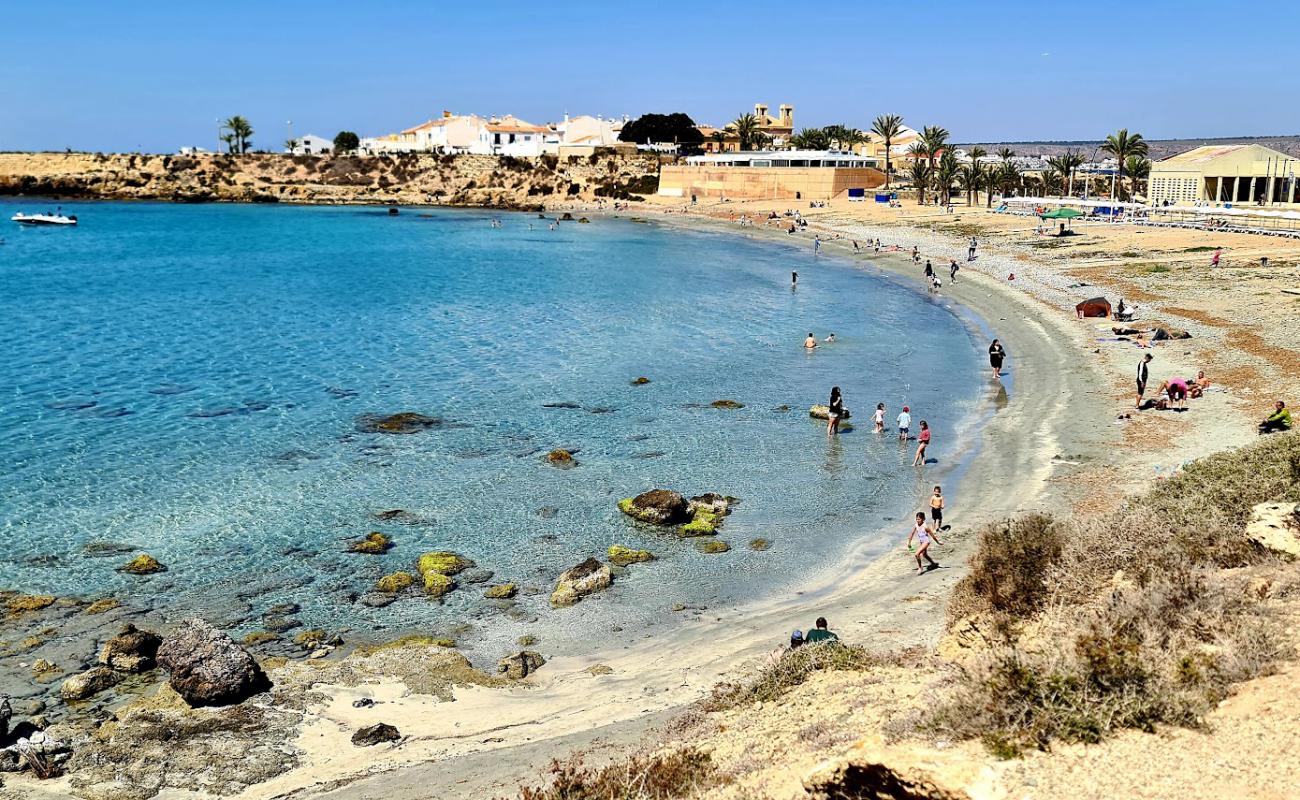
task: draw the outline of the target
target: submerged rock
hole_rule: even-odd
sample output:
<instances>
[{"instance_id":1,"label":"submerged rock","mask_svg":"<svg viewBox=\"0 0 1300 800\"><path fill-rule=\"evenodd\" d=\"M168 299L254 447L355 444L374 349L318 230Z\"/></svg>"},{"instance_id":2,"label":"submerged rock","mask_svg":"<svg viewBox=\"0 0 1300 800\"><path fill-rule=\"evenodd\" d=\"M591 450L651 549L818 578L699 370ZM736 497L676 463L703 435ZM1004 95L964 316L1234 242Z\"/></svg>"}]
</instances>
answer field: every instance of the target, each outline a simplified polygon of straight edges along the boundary
<instances>
[{"instance_id":1,"label":"submerged rock","mask_svg":"<svg viewBox=\"0 0 1300 800\"><path fill-rule=\"evenodd\" d=\"M424 573L424 586L427 595L434 597L441 597L456 588L456 583L452 578L444 574L433 572Z\"/></svg>"},{"instance_id":2,"label":"submerged rock","mask_svg":"<svg viewBox=\"0 0 1300 800\"><path fill-rule=\"evenodd\" d=\"M94 615L105 613L120 606L121 602L115 598L102 598L91 603L85 608L84 613Z\"/></svg>"},{"instance_id":3,"label":"submerged rock","mask_svg":"<svg viewBox=\"0 0 1300 800\"><path fill-rule=\"evenodd\" d=\"M175 632L165 638L157 654L158 665L169 672L169 685L191 706L210 706L236 703L271 688L271 682L254 659L227 635L201 619L191 619L182 623Z\"/></svg>"},{"instance_id":4,"label":"submerged rock","mask_svg":"<svg viewBox=\"0 0 1300 800\"><path fill-rule=\"evenodd\" d=\"M442 419L414 412L401 412L390 415L365 414L358 417L356 424L359 431L365 433L412 434L443 425Z\"/></svg>"},{"instance_id":5,"label":"submerged rock","mask_svg":"<svg viewBox=\"0 0 1300 800\"><path fill-rule=\"evenodd\" d=\"M721 523L721 515L707 508L701 507L696 509L690 522L682 526L680 533L684 536L708 536L716 533Z\"/></svg>"},{"instance_id":6,"label":"submerged rock","mask_svg":"<svg viewBox=\"0 0 1300 800\"><path fill-rule=\"evenodd\" d=\"M401 734L396 727L383 723L379 723L357 730L351 738L352 744L359 747L372 746L387 742L394 742L401 739Z\"/></svg>"},{"instance_id":7,"label":"submerged rock","mask_svg":"<svg viewBox=\"0 0 1300 800\"><path fill-rule=\"evenodd\" d=\"M684 522L690 517L688 502L682 495L674 491L661 489L654 489L628 499L621 500L618 505L621 511L643 522L661 525L672 525Z\"/></svg>"},{"instance_id":8,"label":"submerged rock","mask_svg":"<svg viewBox=\"0 0 1300 800\"><path fill-rule=\"evenodd\" d=\"M500 659L497 666L497 672L512 680L519 680L534 672L547 662L541 654L534 651L522 651Z\"/></svg>"},{"instance_id":9,"label":"submerged rock","mask_svg":"<svg viewBox=\"0 0 1300 800\"><path fill-rule=\"evenodd\" d=\"M569 450L562 448L556 448L548 453L545 460L550 464L557 467L565 469L576 466L578 462L574 458L572 454Z\"/></svg>"},{"instance_id":10,"label":"submerged rock","mask_svg":"<svg viewBox=\"0 0 1300 800\"><path fill-rule=\"evenodd\" d=\"M517 594L518 589L515 583L505 583L489 587L484 593L484 597L490 599L507 599L512 598Z\"/></svg>"},{"instance_id":11,"label":"submerged rock","mask_svg":"<svg viewBox=\"0 0 1300 800\"><path fill-rule=\"evenodd\" d=\"M388 594L395 594L405 590L413 586L415 581L414 576L409 573L403 571L399 571L382 577L376 582L376 591Z\"/></svg>"},{"instance_id":12,"label":"submerged rock","mask_svg":"<svg viewBox=\"0 0 1300 800\"><path fill-rule=\"evenodd\" d=\"M750 540L749 545L750 549L756 551L765 551L771 548L771 541L765 538L759 537Z\"/></svg>"},{"instance_id":13,"label":"submerged rock","mask_svg":"<svg viewBox=\"0 0 1300 800\"><path fill-rule=\"evenodd\" d=\"M69 678L60 686L60 695L64 701L80 701L99 693L115 685L124 679L123 674L104 666L97 666Z\"/></svg>"},{"instance_id":14,"label":"submerged rock","mask_svg":"<svg viewBox=\"0 0 1300 800\"><path fill-rule=\"evenodd\" d=\"M825 420L829 420L829 407L826 405L812 405L809 410L809 416L816 419ZM849 409L845 408L840 419L847 419L851 416Z\"/></svg>"},{"instance_id":15,"label":"submerged rock","mask_svg":"<svg viewBox=\"0 0 1300 800\"><path fill-rule=\"evenodd\" d=\"M163 639L153 632L140 630L130 623L124 626L119 634L109 639L103 646L98 656L98 662L115 670L131 673L143 672L154 668L158 649Z\"/></svg>"},{"instance_id":16,"label":"submerged rock","mask_svg":"<svg viewBox=\"0 0 1300 800\"><path fill-rule=\"evenodd\" d=\"M610 567L593 558L589 558L562 573L550 598L552 605L558 607L572 606L584 597L602 591L610 586L613 579Z\"/></svg>"},{"instance_id":17,"label":"submerged rock","mask_svg":"<svg viewBox=\"0 0 1300 800\"><path fill-rule=\"evenodd\" d=\"M161 572L166 571L167 567L149 554L141 554L120 568L121 571L129 574L141 576L155 574Z\"/></svg>"},{"instance_id":18,"label":"submerged rock","mask_svg":"<svg viewBox=\"0 0 1300 800\"><path fill-rule=\"evenodd\" d=\"M425 517L404 509L391 509L374 513L373 516L377 521L392 522L407 525L428 525L432 524L436 521L431 517Z\"/></svg>"},{"instance_id":19,"label":"submerged rock","mask_svg":"<svg viewBox=\"0 0 1300 800\"><path fill-rule=\"evenodd\" d=\"M744 404L734 400L728 399L714 400L710 405L712 408L719 409L740 409L745 407Z\"/></svg>"},{"instance_id":20,"label":"submerged rock","mask_svg":"<svg viewBox=\"0 0 1300 800\"><path fill-rule=\"evenodd\" d=\"M631 381L631 385L636 386L640 386L648 384L651 382L649 378L644 376L639 376Z\"/></svg>"},{"instance_id":21,"label":"submerged rock","mask_svg":"<svg viewBox=\"0 0 1300 800\"><path fill-rule=\"evenodd\" d=\"M702 553L711 554L717 554L727 552L731 549L729 544L724 541L714 539L700 542L697 546Z\"/></svg>"},{"instance_id":22,"label":"submerged rock","mask_svg":"<svg viewBox=\"0 0 1300 800\"><path fill-rule=\"evenodd\" d=\"M420 574L437 573L450 576L475 566L473 561L453 552L445 551L432 551L421 555L417 562L417 569Z\"/></svg>"},{"instance_id":23,"label":"submerged rock","mask_svg":"<svg viewBox=\"0 0 1300 800\"><path fill-rule=\"evenodd\" d=\"M654 560L655 556L647 550L637 550L618 545L612 545L608 548L607 556L610 563L621 566Z\"/></svg>"},{"instance_id":24,"label":"submerged rock","mask_svg":"<svg viewBox=\"0 0 1300 800\"><path fill-rule=\"evenodd\" d=\"M365 554L382 554L388 551L394 545L389 537L379 532L371 532L362 539L351 543L348 548L350 552Z\"/></svg>"}]
</instances>

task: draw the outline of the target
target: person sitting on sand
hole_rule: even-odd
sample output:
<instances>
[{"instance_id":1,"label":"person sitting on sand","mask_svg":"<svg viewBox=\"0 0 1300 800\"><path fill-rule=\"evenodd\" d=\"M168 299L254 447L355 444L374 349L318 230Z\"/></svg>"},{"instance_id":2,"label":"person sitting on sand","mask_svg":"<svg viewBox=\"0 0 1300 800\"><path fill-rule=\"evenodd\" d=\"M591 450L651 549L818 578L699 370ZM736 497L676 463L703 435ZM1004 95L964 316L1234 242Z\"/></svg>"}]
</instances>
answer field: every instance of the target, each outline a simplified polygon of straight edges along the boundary
<instances>
[{"instance_id":1,"label":"person sitting on sand","mask_svg":"<svg viewBox=\"0 0 1300 800\"><path fill-rule=\"evenodd\" d=\"M788 645L781 645L777 647L769 654L768 659L769 664L774 665L778 663L785 655L802 646L806 643L802 631L796 629L791 635L790 640Z\"/></svg>"},{"instance_id":2,"label":"person sitting on sand","mask_svg":"<svg viewBox=\"0 0 1300 800\"><path fill-rule=\"evenodd\" d=\"M1291 430L1292 426L1291 414L1284 401L1279 400L1275 402L1274 412L1257 426L1259 434L1265 434L1277 431L1286 431Z\"/></svg>"},{"instance_id":3,"label":"person sitting on sand","mask_svg":"<svg viewBox=\"0 0 1300 800\"><path fill-rule=\"evenodd\" d=\"M1210 381L1206 376L1204 370L1198 371L1196 378L1188 379L1189 394L1192 399L1196 399L1202 397L1204 393L1211 385Z\"/></svg>"},{"instance_id":4,"label":"person sitting on sand","mask_svg":"<svg viewBox=\"0 0 1300 800\"><path fill-rule=\"evenodd\" d=\"M925 513L917 512L915 516L915 524L909 534L907 545L911 550L913 538L917 539L918 545L914 553L917 564L917 575L927 571L922 564L922 557L929 563L929 569L937 569L940 565L930 557L928 551L932 543L937 544L943 544L937 538L937 532L925 522Z\"/></svg>"},{"instance_id":5,"label":"person sitting on sand","mask_svg":"<svg viewBox=\"0 0 1300 800\"><path fill-rule=\"evenodd\" d=\"M925 456L926 450L931 439L931 432L927 422L923 419L920 423L920 429L918 437L918 447L914 458L913 467L925 464Z\"/></svg>"},{"instance_id":6,"label":"person sitting on sand","mask_svg":"<svg viewBox=\"0 0 1300 800\"><path fill-rule=\"evenodd\" d=\"M804 347L808 350L815 349L818 345L817 341L813 333L809 332L807 337L804 343Z\"/></svg>"},{"instance_id":7,"label":"person sitting on sand","mask_svg":"<svg viewBox=\"0 0 1300 800\"><path fill-rule=\"evenodd\" d=\"M818 617L815 622L815 628L809 631L805 640L805 644L814 644L834 641L838 642L838 635L828 630L828 621L823 617Z\"/></svg>"}]
</instances>

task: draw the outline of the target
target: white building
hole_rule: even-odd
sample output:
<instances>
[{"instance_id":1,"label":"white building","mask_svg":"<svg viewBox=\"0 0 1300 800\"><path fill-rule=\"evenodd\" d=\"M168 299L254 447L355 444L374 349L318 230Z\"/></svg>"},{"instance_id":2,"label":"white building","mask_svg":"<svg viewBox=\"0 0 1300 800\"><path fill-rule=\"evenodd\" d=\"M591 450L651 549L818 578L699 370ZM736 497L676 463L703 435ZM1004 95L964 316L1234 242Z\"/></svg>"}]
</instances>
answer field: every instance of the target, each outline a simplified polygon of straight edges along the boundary
<instances>
[{"instance_id":1,"label":"white building","mask_svg":"<svg viewBox=\"0 0 1300 800\"><path fill-rule=\"evenodd\" d=\"M543 154L547 135L552 132L549 128L526 122L510 115L499 118L491 118L484 127L484 137L481 141L487 148L486 152L497 155L506 155L518 157L536 157Z\"/></svg>"},{"instance_id":2,"label":"white building","mask_svg":"<svg viewBox=\"0 0 1300 800\"><path fill-rule=\"evenodd\" d=\"M295 155L309 155L328 154L332 152L333 146L332 141L315 135L308 134L294 139L294 147L286 152L290 152Z\"/></svg>"}]
</instances>

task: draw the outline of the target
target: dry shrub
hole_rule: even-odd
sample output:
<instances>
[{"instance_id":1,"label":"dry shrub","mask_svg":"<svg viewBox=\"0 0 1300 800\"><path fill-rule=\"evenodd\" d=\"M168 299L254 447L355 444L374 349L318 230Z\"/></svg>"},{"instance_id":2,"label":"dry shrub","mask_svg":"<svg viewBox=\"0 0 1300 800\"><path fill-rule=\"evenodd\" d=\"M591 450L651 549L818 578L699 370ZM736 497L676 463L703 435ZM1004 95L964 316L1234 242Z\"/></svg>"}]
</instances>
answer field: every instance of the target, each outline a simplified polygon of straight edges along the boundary
<instances>
[{"instance_id":1,"label":"dry shrub","mask_svg":"<svg viewBox=\"0 0 1300 800\"><path fill-rule=\"evenodd\" d=\"M521 787L520 800L664 800L687 797L701 790L717 785L721 780L707 754L691 749L683 749L660 754L638 755L597 769L585 767L580 756L566 762L552 762L549 785L537 787Z\"/></svg>"},{"instance_id":2,"label":"dry shrub","mask_svg":"<svg viewBox=\"0 0 1300 800\"><path fill-rule=\"evenodd\" d=\"M1027 748L1046 748L1055 740L1092 743L1121 727L1150 730L1157 724L1196 726L1235 683L1267 673L1292 651L1275 608L1266 602L1267 592L1251 591L1253 571L1221 569L1261 562L1270 557L1249 547L1242 533L1254 504L1300 500L1300 436L1274 436L1246 449L1203 459L1115 512L1087 520L1060 522L1037 516L983 530L970 575L959 585L953 614L991 611L1006 639L964 666L946 701L921 717L920 728L942 735L982 739L994 753L1010 758Z\"/></svg>"},{"instance_id":3,"label":"dry shrub","mask_svg":"<svg viewBox=\"0 0 1300 800\"><path fill-rule=\"evenodd\" d=\"M783 696L788 690L805 682L816 672L831 670L846 670L861 671L882 663L882 658L859 646L830 642L803 646L788 652L775 662L765 666L753 680L743 684L723 683L714 687L712 695L702 702L703 710L711 712L720 711L755 703L775 700Z\"/></svg>"}]
</instances>

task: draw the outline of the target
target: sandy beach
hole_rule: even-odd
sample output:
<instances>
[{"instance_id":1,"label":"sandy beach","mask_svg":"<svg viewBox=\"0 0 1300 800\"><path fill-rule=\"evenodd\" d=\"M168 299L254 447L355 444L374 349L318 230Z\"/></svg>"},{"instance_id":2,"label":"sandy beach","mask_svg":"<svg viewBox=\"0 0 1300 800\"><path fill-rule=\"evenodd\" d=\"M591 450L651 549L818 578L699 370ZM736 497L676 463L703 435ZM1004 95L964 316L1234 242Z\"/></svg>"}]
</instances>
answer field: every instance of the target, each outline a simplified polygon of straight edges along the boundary
<instances>
[{"instance_id":1,"label":"sandy beach","mask_svg":"<svg viewBox=\"0 0 1300 800\"><path fill-rule=\"evenodd\" d=\"M1115 341L1106 320L1077 320L1071 310L1079 294L1078 279L989 243L974 262L966 262L963 235L928 229L917 219L889 225L837 203L810 214L810 230L793 237L777 227L739 226L731 216L771 211L772 203L728 204L681 215L657 204L638 205L630 215L732 235L770 238L784 246L819 233L827 253L925 292L920 272L908 253L915 244L945 278L948 257L962 265L956 283L942 287L941 300L1003 341L1009 355L1004 383L987 380L987 412L957 487L946 490L951 528L936 555L945 568L917 577L903 543L911 509L897 508L895 548L876 558L867 545L793 594L728 609L686 609L687 620L674 633L587 658L548 653L546 668L513 686L455 686L453 703L380 669L357 680L330 682L341 672L309 663L280 664L270 672L277 684L303 688L303 716L290 743L303 753L296 768L237 793L240 798L502 796L523 782L533 782L549 760L583 749L593 761L631 747L655 726L664 724L723 680L736 680L755 668L794 628L809 629L816 616L825 616L844 640L889 650L935 646L943 630L945 600L973 545L971 533L982 523L1031 510L1089 510L1175 470L1180 463L1254 438L1239 386L1206 394L1186 415L1147 413L1137 421L1116 420L1132 406L1130 371L1143 351L1128 342ZM1193 374L1208 363L1199 338L1157 346L1152 375ZM405 738L393 748L355 748L349 741L355 729L380 721L397 726ZM21 785L29 797L65 797L66 779ZM853 256L850 241L884 240L888 251ZM416 642L404 649L413 663L435 655L438 647ZM833 279L835 266L801 274L801 281ZM351 655L362 674L376 666ZM877 524L862 523L863 541ZM377 704L357 709L357 700L372 700Z\"/></svg>"}]
</instances>

